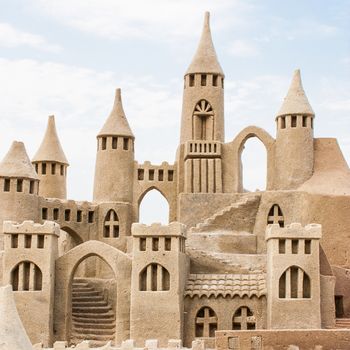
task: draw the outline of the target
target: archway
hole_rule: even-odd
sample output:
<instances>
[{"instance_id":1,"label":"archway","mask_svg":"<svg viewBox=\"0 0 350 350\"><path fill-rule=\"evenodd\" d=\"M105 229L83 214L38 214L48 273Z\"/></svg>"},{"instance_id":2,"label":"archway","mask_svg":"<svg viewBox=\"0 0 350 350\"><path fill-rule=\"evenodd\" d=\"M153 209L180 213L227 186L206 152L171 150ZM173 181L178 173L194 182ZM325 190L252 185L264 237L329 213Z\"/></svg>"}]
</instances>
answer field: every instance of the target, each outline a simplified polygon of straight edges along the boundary
<instances>
[{"instance_id":1,"label":"archway","mask_svg":"<svg viewBox=\"0 0 350 350\"><path fill-rule=\"evenodd\" d=\"M146 224L151 224L155 222L159 222L163 224L169 223L169 212L170 210L168 201L164 194L158 189L154 187L152 187L147 190L140 196L139 203L139 222Z\"/></svg>"},{"instance_id":2,"label":"archway","mask_svg":"<svg viewBox=\"0 0 350 350\"><path fill-rule=\"evenodd\" d=\"M266 190L267 168L267 156L265 147L259 139L255 137L251 137L246 140L242 148L241 154L242 170L242 183L244 191L253 192L259 190Z\"/></svg>"},{"instance_id":3,"label":"archway","mask_svg":"<svg viewBox=\"0 0 350 350\"><path fill-rule=\"evenodd\" d=\"M84 260L80 261L73 272L71 288L71 329L69 342L73 345L77 345L89 335L92 345L100 346L109 341L114 341L116 324L116 317L115 313L117 300L116 295L117 284L116 277L112 269L105 260L95 254L93 255L88 255Z\"/></svg>"},{"instance_id":4,"label":"archway","mask_svg":"<svg viewBox=\"0 0 350 350\"><path fill-rule=\"evenodd\" d=\"M58 240L58 244L59 256L61 256L67 252L83 242L82 238L72 229L70 227L64 226L60 228L60 235Z\"/></svg>"},{"instance_id":5,"label":"archway","mask_svg":"<svg viewBox=\"0 0 350 350\"><path fill-rule=\"evenodd\" d=\"M242 175L243 171L242 166L242 154L245 145L248 140L252 138L257 138L265 146L266 152L266 189L268 190L273 188L274 178L273 179L274 163L274 146L275 140L264 130L260 128L254 126L250 126L242 130L231 143L233 159L232 163L234 167L233 172L233 192L243 192L243 182Z\"/></svg>"},{"instance_id":6,"label":"archway","mask_svg":"<svg viewBox=\"0 0 350 350\"><path fill-rule=\"evenodd\" d=\"M117 284L113 287L115 299L118 301L115 306L114 310L117 326L114 330L114 340L118 343L129 337L129 330L130 300L129 300L131 284L131 259L126 254L107 244L99 241L90 240L72 249L56 260L55 273L56 273L55 294L54 326L55 330L55 340L68 340L71 338L72 320L71 309L72 311L72 290L75 274L79 269L79 265L90 258L95 259L101 259L113 272L113 277Z\"/></svg>"}]
</instances>

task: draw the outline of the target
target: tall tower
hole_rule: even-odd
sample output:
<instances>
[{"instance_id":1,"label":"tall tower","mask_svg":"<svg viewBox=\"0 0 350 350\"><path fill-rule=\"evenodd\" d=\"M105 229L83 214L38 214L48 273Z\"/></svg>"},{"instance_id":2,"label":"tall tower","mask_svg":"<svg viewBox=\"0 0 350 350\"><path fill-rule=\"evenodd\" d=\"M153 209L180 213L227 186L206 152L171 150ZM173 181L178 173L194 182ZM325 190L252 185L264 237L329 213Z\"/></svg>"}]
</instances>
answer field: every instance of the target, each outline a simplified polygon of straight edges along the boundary
<instances>
[{"instance_id":1,"label":"tall tower","mask_svg":"<svg viewBox=\"0 0 350 350\"><path fill-rule=\"evenodd\" d=\"M25 149L23 142L14 141L10 149L0 164L0 250L2 250L3 244L2 225L4 220L9 220L19 222L26 220L32 220L38 223L38 197L39 179L32 164L31 163Z\"/></svg>"},{"instance_id":2,"label":"tall tower","mask_svg":"<svg viewBox=\"0 0 350 350\"><path fill-rule=\"evenodd\" d=\"M300 74L300 70L295 70L293 78L289 90L279 111L276 118L277 127L276 148L276 166L275 183L276 189L295 189L311 177L313 170L314 157L313 136L313 123L315 115L313 110L308 100L303 88Z\"/></svg>"},{"instance_id":3,"label":"tall tower","mask_svg":"<svg viewBox=\"0 0 350 350\"><path fill-rule=\"evenodd\" d=\"M224 73L218 61L214 46L212 40L209 22L209 13L206 11L202 35L197 50L184 78L184 86L181 129L181 138L180 140L183 154L184 168L184 184L180 184L180 191L190 193L207 193L222 192L221 153L221 143L224 142Z\"/></svg>"},{"instance_id":4,"label":"tall tower","mask_svg":"<svg viewBox=\"0 0 350 350\"><path fill-rule=\"evenodd\" d=\"M32 161L40 180L39 195L48 198L53 198L66 199L67 194L66 185L67 169L69 165L66 157L64 153L58 137L55 122L55 118L53 115L48 118L47 128L42 142Z\"/></svg>"},{"instance_id":5,"label":"tall tower","mask_svg":"<svg viewBox=\"0 0 350 350\"><path fill-rule=\"evenodd\" d=\"M121 90L117 88L113 108L108 118L103 127L97 136L97 154L95 170L94 189L94 201L99 202L114 202L118 201L131 203L133 199L133 181L134 159L134 136L129 125L123 109L121 97Z\"/></svg>"}]
</instances>

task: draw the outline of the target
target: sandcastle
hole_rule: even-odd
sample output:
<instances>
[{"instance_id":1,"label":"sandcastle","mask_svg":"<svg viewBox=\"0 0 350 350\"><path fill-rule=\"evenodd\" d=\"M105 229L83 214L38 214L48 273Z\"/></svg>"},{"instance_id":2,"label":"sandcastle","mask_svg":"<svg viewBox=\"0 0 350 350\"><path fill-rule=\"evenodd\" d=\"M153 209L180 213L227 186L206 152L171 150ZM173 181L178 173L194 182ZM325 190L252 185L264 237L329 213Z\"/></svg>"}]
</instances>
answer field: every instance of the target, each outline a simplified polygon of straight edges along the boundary
<instances>
[{"instance_id":1,"label":"sandcastle","mask_svg":"<svg viewBox=\"0 0 350 350\"><path fill-rule=\"evenodd\" d=\"M10 300L12 318L7 315L20 335L17 340L21 345L3 345L5 349L27 349L29 342L39 348L64 349L67 345L79 348L103 347L113 349L155 348L232 349L285 349L289 346L302 349L350 349L350 277L349 245L350 171L335 138L314 138L315 115L302 86L300 71L296 70L286 97L276 116L276 138L256 126L248 126L229 142L225 142L224 125L224 75L213 45L207 12L198 48L184 78L181 136L174 163L164 162L160 165L136 162L134 155L135 138L122 107L121 90L117 89L112 110L97 137L97 150L93 197L91 202L67 200L66 182L69 164L57 135L54 117L50 115L44 140L30 162L23 143L15 141L0 165L0 280L2 286L11 285L19 319ZM258 138L267 150L267 189L249 193L243 189L241 155L245 142L252 137ZM144 196L152 189L158 190L168 201L170 224L139 224L139 206ZM6 308L2 295L11 298L11 287L1 287L0 310ZM3 326L9 321L2 315L0 321ZM3 331L11 338L13 329Z\"/></svg>"}]
</instances>

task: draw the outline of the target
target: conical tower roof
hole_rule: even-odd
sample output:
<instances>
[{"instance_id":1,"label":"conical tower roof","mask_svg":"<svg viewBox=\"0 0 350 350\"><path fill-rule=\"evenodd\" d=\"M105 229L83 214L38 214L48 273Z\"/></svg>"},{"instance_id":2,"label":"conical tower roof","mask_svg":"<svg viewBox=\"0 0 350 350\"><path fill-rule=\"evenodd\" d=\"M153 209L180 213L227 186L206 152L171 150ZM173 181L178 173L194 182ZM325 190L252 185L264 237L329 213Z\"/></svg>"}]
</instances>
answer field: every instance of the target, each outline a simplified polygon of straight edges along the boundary
<instances>
[{"instance_id":1,"label":"conical tower roof","mask_svg":"<svg viewBox=\"0 0 350 350\"><path fill-rule=\"evenodd\" d=\"M0 329L1 349L6 350L32 350L33 348L24 328L19 316L15 303L11 285L6 285L8 286L0 287Z\"/></svg>"},{"instance_id":2,"label":"conical tower roof","mask_svg":"<svg viewBox=\"0 0 350 350\"><path fill-rule=\"evenodd\" d=\"M38 179L37 173L36 173L34 168L30 161L25 149L23 142L14 141L11 146L11 147L0 164L0 176L5 177L17 177L34 179Z\"/></svg>"},{"instance_id":3,"label":"conical tower roof","mask_svg":"<svg viewBox=\"0 0 350 350\"><path fill-rule=\"evenodd\" d=\"M125 136L135 138L132 132L127 119L124 112L121 97L121 88L116 89L115 98L114 104L111 112L104 125L98 135L99 136Z\"/></svg>"},{"instance_id":4,"label":"conical tower roof","mask_svg":"<svg viewBox=\"0 0 350 350\"><path fill-rule=\"evenodd\" d=\"M224 75L223 71L218 60L212 39L209 20L210 16L209 12L205 12L205 16L203 30L197 50L187 71L186 74L197 73L214 73Z\"/></svg>"},{"instance_id":5,"label":"conical tower roof","mask_svg":"<svg viewBox=\"0 0 350 350\"><path fill-rule=\"evenodd\" d=\"M300 71L298 68L294 73L290 87L282 105L277 115L278 116L297 114L308 115L313 115L314 117L314 112L310 104L303 88L301 78Z\"/></svg>"},{"instance_id":6,"label":"conical tower roof","mask_svg":"<svg viewBox=\"0 0 350 350\"><path fill-rule=\"evenodd\" d=\"M55 118L53 115L48 117L48 121L47 128L42 142L38 150L32 160L32 162L43 161L50 161L57 162L65 164L69 164L66 157L64 153L58 137L55 122Z\"/></svg>"}]
</instances>

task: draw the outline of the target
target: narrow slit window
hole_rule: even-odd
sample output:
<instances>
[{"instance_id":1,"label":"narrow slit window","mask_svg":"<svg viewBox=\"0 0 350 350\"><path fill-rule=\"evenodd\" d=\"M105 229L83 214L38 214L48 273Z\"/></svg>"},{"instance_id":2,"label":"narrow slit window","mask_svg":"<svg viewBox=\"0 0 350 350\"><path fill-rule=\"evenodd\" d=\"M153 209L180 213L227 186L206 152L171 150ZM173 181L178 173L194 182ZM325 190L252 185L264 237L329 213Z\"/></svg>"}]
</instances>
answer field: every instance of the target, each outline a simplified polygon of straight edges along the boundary
<instances>
[{"instance_id":1,"label":"narrow slit window","mask_svg":"<svg viewBox=\"0 0 350 350\"><path fill-rule=\"evenodd\" d=\"M171 251L171 237L166 237L165 240L165 250L167 251Z\"/></svg>"},{"instance_id":2,"label":"narrow slit window","mask_svg":"<svg viewBox=\"0 0 350 350\"><path fill-rule=\"evenodd\" d=\"M82 222L82 210L77 210L77 222Z\"/></svg>"},{"instance_id":3,"label":"narrow slit window","mask_svg":"<svg viewBox=\"0 0 350 350\"><path fill-rule=\"evenodd\" d=\"M29 193L32 194L34 193L35 182L32 180L29 182Z\"/></svg>"},{"instance_id":4,"label":"narrow slit window","mask_svg":"<svg viewBox=\"0 0 350 350\"><path fill-rule=\"evenodd\" d=\"M146 251L146 238L140 238L140 251Z\"/></svg>"},{"instance_id":5,"label":"narrow slit window","mask_svg":"<svg viewBox=\"0 0 350 350\"><path fill-rule=\"evenodd\" d=\"M70 216L71 212L70 209L66 209L65 212L65 221L70 221Z\"/></svg>"},{"instance_id":6,"label":"narrow slit window","mask_svg":"<svg viewBox=\"0 0 350 350\"><path fill-rule=\"evenodd\" d=\"M48 208L42 208L42 218L43 220L47 220L48 218Z\"/></svg>"},{"instance_id":7,"label":"narrow slit window","mask_svg":"<svg viewBox=\"0 0 350 350\"><path fill-rule=\"evenodd\" d=\"M286 121L285 117L281 117L281 129L285 129L286 127Z\"/></svg>"},{"instance_id":8,"label":"narrow slit window","mask_svg":"<svg viewBox=\"0 0 350 350\"><path fill-rule=\"evenodd\" d=\"M144 169L138 169L138 180L143 181L144 179Z\"/></svg>"},{"instance_id":9,"label":"narrow slit window","mask_svg":"<svg viewBox=\"0 0 350 350\"><path fill-rule=\"evenodd\" d=\"M205 74L201 74L201 86L206 86L207 82L207 75Z\"/></svg>"},{"instance_id":10,"label":"narrow slit window","mask_svg":"<svg viewBox=\"0 0 350 350\"><path fill-rule=\"evenodd\" d=\"M311 240L305 240L305 244L304 249L305 249L304 253L307 254L311 254Z\"/></svg>"},{"instance_id":11,"label":"narrow slit window","mask_svg":"<svg viewBox=\"0 0 350 350\"><path fill-rule=\"evenodd\" d=\"M159 238L152 238L152 250L154 251L158 251L159 249Z\"/></svg>"},{"instance_id":12,"label":"narrow slit window","mask_svg":"<svg viewBox=\"0 0 350 350\"><path fill-rule=\"evenodd\" d=\"M293 116L295 115L291 116L291 127L294 128L297 126L297 116Z\"/></svg>"},{"instance_id":13,"label":"narrow slit window","mask_svg":"<svg viewBox=\"0 0 350 350\"><path fill-rule=\"evenodd\" d=\"M10 179L6 178L5 180L4 178L4 190L5 192L9 192L10 190Z\"/></svg>"},{"instance_id":14,"label":"narrow slit window","mask_svg":"<svg viewBox=\"0 0 350 350\"><path fill-rule=\"evenodd\" d=\"M94 221L94 211L89 211L88 214L88 223L93 223Z\"/></svg>"},{"instance_id":15,"label":"narrow slit window","mask_svg":"<svg viewBox=\"0 0 350 350\"><path fill-rule=\"evenodd\" d=\"M149 169L149 180L152 181L154 180L154 169Z\"/></svg>"},{"instance_id":16,"label":"narrow slit window","mask_svg":"<svg viewBox=\"0 0 350 350\"><path fill-rule=\"evenodd\" d=\"M195 78L194 74L190 74L189 77L189 86L192 87L194 86Z\"/></svg>"},{"instance_id":17,"label":"narrow slit window","mask_svg":"<svg viewBox=\"0 0 350 350\"><path fill-rule=\"evenodd\" d=\"M11 248L18 248L18 234L12 234L11 237Z\"/></svg>"},{"instance_id":18,"label":"narrow slit window","mask_svg":"<svg viewBox=\"0 0 350 350\"><path fill-rule=\"evenodd\" d=\"M46 236L42 235L38 235L37 240L37 248L39 249L43 249L44 247L44 237Z\"/></svg>"},{"instance_id":19,"label":"narrow slit window","mask_svg":"<svg viewBox=\"0 0 350 350\"><path fill-rule=\"evenodd\" d=\"M102 150L106 150L107 140L107 138L106 137L102 137L102 148L101 146Z\"/></svg>"},{"instance_id":20,"label":"narrow slit window","mask_svg":"<svg viewBox=\"0 0 350 350\"><path fill-rule=\"evenodd\" d=\"M58 220L59 216L59 209L58 208L54 208L53 211L53 218L54 220Z\"/></svg>"},{"instance_id":21,"label":"narrow slit window","mask_svg":"<svg viewBox=\"0 0 350 350\"><path fill-rule=\"evenodd\" d=\"M161 169L159 169L158 172L158 179L159 181L163 181L164 177L164 171Z\"/></svg>"},{"instance_id":22,"label":"narrow slit window","mask_svg":"<svg viewBox=\"0 0 350 350\"><path fill-rule=\"evenodd\" d=\"M38 175L38 163L35 163L35 170Z\"/></svg>"},{"instance_id":23,"label":"narrow slit window","mask_svg":"<svg viewBox=\"0 0 350 350\"><path fill-rule=\"evenodd\" d=\"M51 174L54 175L55 175L56 171L56 164L55 163L51 163Z\"/></svg>"},{"instance_id":24,"label":"narrow slit window","mask_svg":"<svg viewBox=\"0 0 350 350\"><path fill-rule=\"evenodd\" d=\"M117 144L118 138L117 137L113 137L112 140L112 149L117 149Z\"/></svg>"},{"instance_id":25,"label":"narrow slit window","mask_svg":"<svg viewBox=\"0 0 350 350\"><path fill-rule=\"evenodd\" d=\"M221 79L221 87L224 88L224 80L222 76Z\"/></svg>"},{"instance_id":26,"label":"narrow slit window","mask_svg":"<svg viewBox=\"0 0 350 350\"><path fill-rule=\"evenodd\" d=\"M25 245L25 248L31 248L32 237L31 235L27 235L26 233L25 238L25 243L24 241Z\"/></svg>"},{"instance_id":27,"label":"narrow slit window","mask_svg":"<svg viewBox=\"0 0 350 350\"><path fill-rule=\"evenodd\" d=\"M22 192L23 190L23 179L17 179L17 192Z\"/></svg>"},{"instance_id":28,"label":"narrow slit window","mask_svg":"<svg viewBox=\"0 0 350 350\"><path fill-rule=\"evenodd\" d=\"M213 75L213 86L215 86L215 88L218 84L218 75Z\"/></svg>"},{"instance_id":29,"label":"narrow slit window","mask_svg":"<svg viewBox=\"0 0 350 350\"><path fill-rule=\"evenodd\" d=\"M129 146L129 139L127 138L123 138L123 148L124 150L128 150Z\"/></svg>"},{"instance_id":30,"label":"narrow slit window","mask_svg":"<svg viewBox=\"0 0 350 350\"><path fill-rule=\"evenodd\" d=\"M174 175L174 171L172 170L168 170L168 181L173 181Z\"/></svg>"},{"instance_id":31,"label":"narrow slit window","mask_svg":"<svg viewBox=\"0 0 350 350\"><path fill-rule=\"evenodd\" d=\"M46 175L46 163L42 163L42 174L45 175Z\"/></svg>"},{"instance_id":32,"label":"narrow slit window","mask_svg":"<svg viewBox=\"0 0 350 350\"><path fill-rule=\"evenodd\" d=\"M307 127L307 116L302 116L302 127Z\"/></svg>"},{"instance_id":33,"label":"narrow slit window","mask_svg":"<svg viewBox=\"0 0 350 350\"><path fill-rule=\"evenodd\" d=\"M284 239L280 239L279 242L279 254L285 254L286 240Z\"/></svg>"},{"instance_id":34,"label":"narrow slit window","mask_svg":"<svg viewBox=\"0 0 350 350\"><path fill-rule=\"evenodd\" d=\"M60 175L62 175L63 177L64 173L64 165L61 165L60 168Z\"/></svg>"},{"instance_id":35,"label":"narrow slit window","mask_svg":"<svg viewBox=\"0 0 350 350\"><path fill-rule=\"evenodd\" d=\"M298 254L298 250L299 242L298 240L292 240L292 254Z\"/></svg>"}]
</instances>

